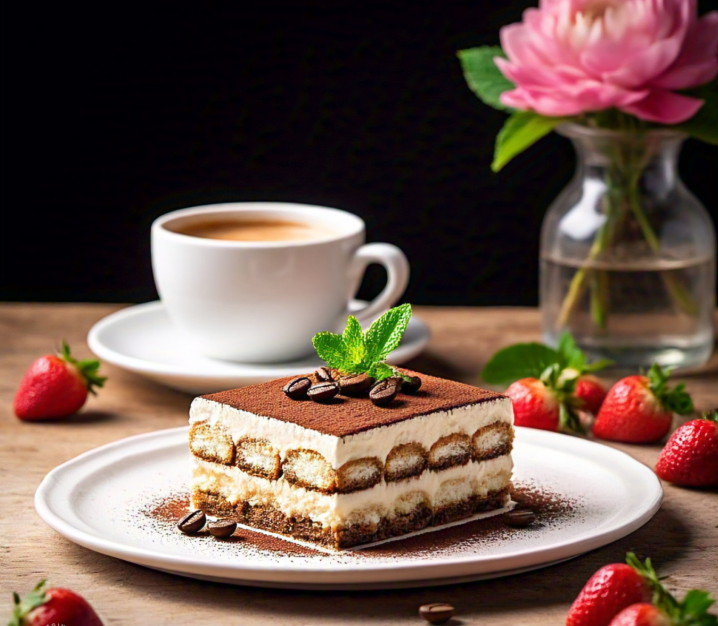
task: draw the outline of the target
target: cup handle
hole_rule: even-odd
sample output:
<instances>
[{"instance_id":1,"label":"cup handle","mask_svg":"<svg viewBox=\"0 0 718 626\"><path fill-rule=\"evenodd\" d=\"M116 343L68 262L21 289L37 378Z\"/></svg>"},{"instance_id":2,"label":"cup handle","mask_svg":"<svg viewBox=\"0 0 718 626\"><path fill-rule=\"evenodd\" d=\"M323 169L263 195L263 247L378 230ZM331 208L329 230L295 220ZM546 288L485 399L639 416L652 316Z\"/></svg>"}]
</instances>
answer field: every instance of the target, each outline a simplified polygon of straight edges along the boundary
<instances>
[{"instance_id":1,"label":"cup handle","mask_svg":"<svg viewBox=\"0 0 718 626\"><path fill-rule=\"evenodd\" d=\"M391 244L383 243L373 243L363 245L356 250L352 266L352 275L357 286L367 266L372 263L382 264L387 269L387 284L378 296L363 308L353 313L360 323L366 324L374 317L397 302L404 292L408 284L410 271L408 259L399 248Z\"/></svg>"}]
</instances>

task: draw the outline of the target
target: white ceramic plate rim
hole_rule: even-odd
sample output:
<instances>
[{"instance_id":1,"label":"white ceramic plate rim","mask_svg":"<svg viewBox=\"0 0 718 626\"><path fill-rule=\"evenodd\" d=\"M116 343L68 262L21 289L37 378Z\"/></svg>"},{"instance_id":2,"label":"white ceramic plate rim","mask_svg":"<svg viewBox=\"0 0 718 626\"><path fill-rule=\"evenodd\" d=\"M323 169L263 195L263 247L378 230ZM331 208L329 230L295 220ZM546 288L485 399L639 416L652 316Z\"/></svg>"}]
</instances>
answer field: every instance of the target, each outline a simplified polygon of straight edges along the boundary
<instances>
[{"instance_id":1,"label":"white ceramic plate rim","mask_svg":"<svg viewBox=\"0 0 718 626\"><path fill-rule=\"evenodd\" d=\"M529 443L573 455L602 464L609 464L615 471L619 470L626 484L641 484L642 499L633 503L632 514L622 520L613 520L600 531L583 538L574 538L542 547L486 556L477 554L426 561L393 564L353 563L351 567L309 562L276 565L246 562L234 564L208 562L202 559L164 554L106 539L77 527L57 513L52 507L53 489L62 488L64 475L104 457L107 464L144 444L150 444L143 453L149 453L152 443L155 449L176 445L175 438L187 436L187 426L130 437L93 449L55 468L44 478L35 495L35 506L41 518L51 527L69 540L101 553L144 565L187 575L199 574L250 582L257 584L275 582L291 587L292 581L300 583L299 574L324 574L336 579L336 586L366 582L394 582L450 578L452 567L467 564L496 564L491 571L498 575L503 571L551 563L576 556L624 537L645 524L660 507L663 495L660 483L652 471L625 453L594 442L544 431L517 428L517 435ZM332 579L316 580L317 585L332 586ZM312 586L313 581L307 579L304 586ZM270 580L265 577L268 573L275 574ZM488 571L484 566L478 574ZM385 578L390 571L392 579ZM382 575L372 580L372 575Z\"/></svg>"},{"instance_id":2,"label":"white ceramic plate rim","mask_svg":"<svg viewBox=\"0 0 718 626\"><path fill-rule=\"evenodd\" d=\"M127 355L108 346L102 338L103 334L116 324L135 317L141 317L155 313L163 308L162 301L153 301L124 308L105 317L93 325L89 332L87 341L91 351L102 360L138 373L165 375L188 376L208 383L223 377L229 378L256 375L266 375L268 379L289 376L301 371L302 361L273 364L255 364L214 360L216 364L225 367L224 371L205 372L200 369L194 370L184 366L157 362ZM417 329L419 337L410 343L404 343L392 352L388 360L392 363L399 364L412 358L422 352L430 338L430 331L423 321L414 315L409 324Z\"/></svg>"}]
</instances>

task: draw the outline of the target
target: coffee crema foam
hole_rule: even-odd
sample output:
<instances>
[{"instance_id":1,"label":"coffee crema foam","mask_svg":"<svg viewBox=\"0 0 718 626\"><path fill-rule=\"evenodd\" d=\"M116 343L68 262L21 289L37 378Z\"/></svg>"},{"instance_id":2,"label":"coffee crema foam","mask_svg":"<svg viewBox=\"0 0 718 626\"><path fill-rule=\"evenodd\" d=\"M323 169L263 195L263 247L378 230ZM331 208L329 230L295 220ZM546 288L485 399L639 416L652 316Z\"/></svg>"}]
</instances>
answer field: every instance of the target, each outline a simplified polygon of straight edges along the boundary
<instances>
[{"instance_id":1,"label":"coffee crema foam","mask_svg":"<svg viewBox=\"0 0 718 626\"><path fill-rule=\"evenodd\" d=\"M319 226L298 222L279 220L250 220L228 219L211 219L169 229L177 233L195 237L228 241L266 242L281 241L302 241L324 239L333 235L332 231Z\"/></svg>"}]
</instances>

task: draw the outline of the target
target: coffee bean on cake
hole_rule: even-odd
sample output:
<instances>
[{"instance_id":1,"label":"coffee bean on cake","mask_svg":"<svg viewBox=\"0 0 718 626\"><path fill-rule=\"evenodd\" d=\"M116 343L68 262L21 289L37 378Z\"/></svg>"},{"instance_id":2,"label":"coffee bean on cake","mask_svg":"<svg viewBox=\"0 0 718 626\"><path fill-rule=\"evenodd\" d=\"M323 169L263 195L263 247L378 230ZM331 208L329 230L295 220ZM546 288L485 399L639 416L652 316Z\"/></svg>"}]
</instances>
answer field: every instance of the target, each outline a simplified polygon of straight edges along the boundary
<instances>
[{"instance_id":1,"label":"coffee bean on cake","mask_svg":"<svg viewBox=\"0 0 718 626\"><path fill-rule=\"evenodd\" d=\"M519 528L523 528L532 524L535 520L535 514L532 510L526 509L513 509L513 510L503 514L502 516L502 520L506 525Z\"/></svg>"},{"instance_id":2,"label":"coffee bean on cake","mask_svg":"<svg viewBox=\"0 0 718 626\"><path fill-rule=\"evenodd\" d=\"M302 399L307 397L307 393L313 384L310 379L306 377L299 377L289 382L283 387L283 391L289 398L297 400Z\"/></svg>"},{"instance_id":3,"label":"coffee bean on cake","mask_svg":"<svg viewBox=\"0 0 718 626\"><path fill-rule=\"evenodd\" d=\"M334 398L339 392L339 385L333 382L325 382L323 383L318 383L310 388L307 394L310 399L316 402L327 402Z\"/></svg>"},{"instance_id":4,"label":"coffee bean on cake","mask_svg":"<svg viewBox=\"0 0 718 626\"><path fill-rule=\"evenodd\" d=\"M205 513L201 510L196 510L187 514L179 520L177 527L180 531L186 534L195 534L205 526L206 520Z\"/></svg>"},{"instance_id":5,"label":"coffee bean on cake","mask_svg":"<svg viewBox=\"0 0 718 626\"><path fill-rule=\"evenodd\" d=\"M317 368L314 374L318 382L332 382L334 379L332 371L328 368L324 366Z\"/></svg>"},{"instance_id":6,"label":"coffee bean on cake","mask_svg":"<svg viewBox=\"0 0 718 626\"><path fill-rule=\"evenodd\" d=\"M455 610L453 606L445 603L434 603L420 606L419 611L420 616L428 622L432 624L442 624L447 622L455 615Z\"/></svg>"},{"instance_id":7,"label":"coffee bean on cake","mask_svg":"<svg viewBox=\"0 0 718 626\"><path fill-rule=\"evenodd\" d=\"M340 392L343 395L354 397L359 397L366 394L372 386L376 382L374 378L366 374L358 374L356 375L341 377L338 381Z\"/></svg>"},{"instance_id":8,"label":"coffee bean on cake","mask_svg":"<svg viewBox=\"0 0 718 626\"><path fill-rule=\"evenodd\" d=\"M373 386L369 394L370 399L376 406L385 407L392 403L398 394L399 388L395 380L388 378L380 381Z\"/></svg>"},{"instance_id":9,"label":"coffee bean on cake","mask_svg":"<svg viewBox=\"0 0 718 626\"><path fill-rule=\"evenodd\" d=\"M208 527L209 533L218 538L226 538L231 536L236 531L237 525L236 521L228 520L222 520L214 522L209 522Z\"/></svg>"}]
</instances>

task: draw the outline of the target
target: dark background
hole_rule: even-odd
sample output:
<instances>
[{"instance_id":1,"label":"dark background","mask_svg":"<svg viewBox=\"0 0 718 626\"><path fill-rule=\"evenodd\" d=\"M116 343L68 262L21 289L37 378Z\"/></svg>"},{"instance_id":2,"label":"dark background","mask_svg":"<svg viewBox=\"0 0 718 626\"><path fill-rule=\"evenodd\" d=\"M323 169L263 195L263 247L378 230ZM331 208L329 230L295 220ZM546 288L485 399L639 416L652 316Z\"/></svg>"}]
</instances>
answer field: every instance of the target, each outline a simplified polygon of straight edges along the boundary
<instances>
[{"instance_id":1,"label":"dark background","mask_svg":"<svg viewBox=\"0 0 718 626\"><path fill-rule=\"evenodd\" d=\"M480 103L465 85L455 51L477 45L498 43L498 27L517 20L532 0L446 1L439 3L350 3L324 2L235 4L220 11L197 5L188 9L133 8L124 4L77 7L65 4L4 3L2 25L2 182L0 300L140 302L156 298L150 267L149 226L156 216L177 208L220 201L283 200L334 206L357 213L367 221L369 241L391 241L405 250L413 267L412 280L405 299L419 304L514 305L537 303L539 229L545 209L572 175L574 153L566 140L552 134L495 175L489 169L494 139L505 116ZM717 149L689 139L680 161L684 180L718 220ZM365 282L361 295L371 295L383 281L378 269ZM715 1L701 3L701 13L717 6Z\"/></svg>"}]
</instances>

